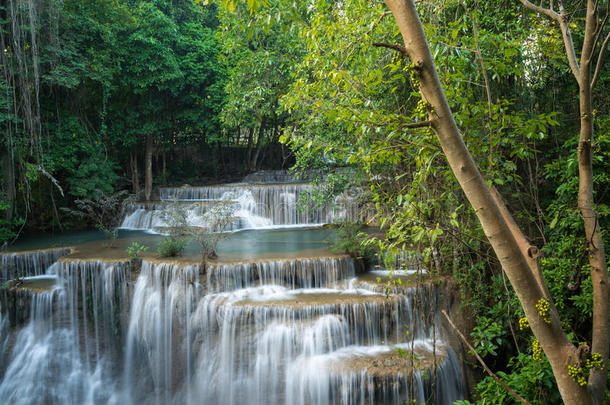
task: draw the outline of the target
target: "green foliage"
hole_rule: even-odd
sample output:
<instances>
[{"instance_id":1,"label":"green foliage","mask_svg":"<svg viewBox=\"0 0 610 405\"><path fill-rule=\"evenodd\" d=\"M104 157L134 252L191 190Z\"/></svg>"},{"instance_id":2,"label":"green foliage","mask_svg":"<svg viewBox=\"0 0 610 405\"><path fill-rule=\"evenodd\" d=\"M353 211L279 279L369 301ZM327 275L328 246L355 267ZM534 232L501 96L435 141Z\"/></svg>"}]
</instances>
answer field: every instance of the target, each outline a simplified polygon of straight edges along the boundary
<instances>
[{"instance_id":1,"label":"green foliage","mask_svg":"<svg viewBox=\"0 0 610 405\"><path fill-rule=\"evenodd\" d=\"M164 212L163 217L164 221L168 226L174 238L181 236L193 240L201 247L202 261L204 266L208 259L212 259L216 257L216 249L219 242L227 236L225 232L227 229L236 219L234 215L236 208L234 204L230 203L223 203L215 205L198 217L202 225L193 226L189 221L193 214L189 212L189 207L174 201Z\"/></svg>"},{"instance_id":2,"label":"green foliage","mask_svg":"<svg viewBox=\"0 0 610 405\"><path fill-rule=\"evenodd\" d=\"M137 242L132 242L132 243L126 250L127 253L130 260L134 260L138 258L140 254L148 250L148 246L142 245L141 245Z\"/></svg>"},{"instance_id":3,"label":"green foliage","mask_svg":"<svg viewBox=\"0 0 610 405\"><path fill-rule=\"evenodd\" d=\"M369 239L369 235L362 231L364 227L362 223L341 222L338 225L331 249L338 252L346 253L353 257L366 259L371 258L375 251L374 248L371 244L365 242Z\"/></svg>"},{"instance_id":4,"label":"green foliage","mask_svg":"<svg viewBox=\"0 0 610 405\"><path fill-rule=\"evenodd\" d=\"M505 383L534 405L562 403L558 392L551 368L548 362L545 358L539 361L535 360L532 356L525 353L520 353L509 361L507 366L510 372L498 371L497 374ZM473 403L478 404L514 404L515 400L500 384L491 377L486 377L476 385L477 400Z\"/></svg>"},{"instance_id":5,"label":"green foliage","mask_svg":"<svg viewBox=\"0 0 610 405\"><path fill-rule=\"evenodd\" d=\"M187 243L185 239L173 236L168 236L159 243L157 247L157 251L161 257L173 257L180 256L185 248Z\"/></svg>"},{"instance_id":6,"label":"green foliage","mask_svg":"<svg viewBox=\"0 0 610 405\"><path fill-rule=\"evenodd\" d=\"M18 229L23 225L24 220L20 218L5 219L4 213L10 208L10 202L5 199L4 193L0 192L0 246L4 246L4 244L10 241L16 237Z\"/></svg>"},{"instance_id":7,"label":"green foliage","mask_svg":"<svg viewBox=\"0 0 610 405\"><path fill-rule=\"evenodd\" d=\"M74 199L96 199L125 186L130 154L140 160L142 145L147 135L153 134L156 151L171 150L178 146L216 141L220 136L219 114L224 102L225 67L218 62L219 45L216 36L218 22L216 5L202 9L191 1L157 1L105 0L97 1L51 0L43 2L19 2L19 24L6 23L3 27L7 49L0 55L3 74L0 80L0 130L7 135L0 141L3 163L14 170L14 180L2 179L17 186L15 218L27 218L26 227L61 225L64 220L58 207L74 208ZM29 18L33 15L38 19L30 31ZM36 38L36 49L30 42Z\"/></svg>"},{"instance_id":8,"label":"green foliage","mask_svg":"<svg viewBox=\"0 0 610 405\"><path fill-rule=\"evenodd\" d=\"M505 336L505 331L502 326L488 318L484 317L480 317L477 321L477 324L471 334L474 340L474 347L478 354L483 357L490 355L497 356L497 350L506 343Z\"/></svg>"}]
</instances>

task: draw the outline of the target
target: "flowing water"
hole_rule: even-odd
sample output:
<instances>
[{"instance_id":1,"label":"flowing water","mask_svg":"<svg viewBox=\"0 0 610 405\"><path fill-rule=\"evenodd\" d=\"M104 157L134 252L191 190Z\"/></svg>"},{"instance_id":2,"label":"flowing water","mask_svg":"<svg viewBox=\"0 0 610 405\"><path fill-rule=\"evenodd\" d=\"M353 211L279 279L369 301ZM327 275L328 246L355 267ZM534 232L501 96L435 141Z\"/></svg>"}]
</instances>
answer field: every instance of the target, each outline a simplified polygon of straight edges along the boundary
<instances>
[{"instance_id":1,"label":"flowing water","mask_svg":"<svg viewBox=\"0 0 610 405\"><path fill-rule=\"evenodd\" d=\"M270 183L266 184L236 183L224 185L197 187L160 188L160 201L152 203L134 203L126 207L126 215L121 225L123 229L155 230L167 226L164 220L164 212L173 204L181 204L186 206L188 222L192 226L206 226L205 213L214 204L234 204L236 221L229 226L229 230L275 228L283 226L309 226L326 224L341 220L357 218L357 197L346 194L336 197L333 203L311 206L303 202L303 198L315 191L316 187L308 183Z\"/></svg>"},{"instance_id":2,"label":"flowing water","mask_svg":"<svg viewBox=\"0 0 610 405\"><path fill-rule=\"evenodd\" d=\"M7 279L20 276L0 289L0 403L31 404L252 404L402 404L411 399L417 403L450 404L464 395L461 367L438 322L439 288L429 284L409 284L413 271L393 272L393 279L402 281L389 290L382 285L391 275L381 270L358 275L352 258L320 250L322 230L279 230L235 232L220 251L220 262L212 262L205 271L193 262L145 258L139 267L127 260L93 260L71 256L68 248L0 255ZM222 197L195 189L188 191L190 198Z\"/></svg>"}]
</instances>

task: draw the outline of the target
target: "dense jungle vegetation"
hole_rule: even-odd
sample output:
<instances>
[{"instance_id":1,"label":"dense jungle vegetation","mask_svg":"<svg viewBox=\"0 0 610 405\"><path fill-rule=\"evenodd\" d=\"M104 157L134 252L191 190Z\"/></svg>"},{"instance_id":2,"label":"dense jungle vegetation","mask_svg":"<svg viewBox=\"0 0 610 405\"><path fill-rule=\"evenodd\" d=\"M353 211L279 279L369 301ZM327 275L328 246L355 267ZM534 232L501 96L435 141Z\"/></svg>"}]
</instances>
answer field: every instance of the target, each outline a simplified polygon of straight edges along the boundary
<instances>
[{"instance_id":1,"label":"dense jungle vegetation","mask_svg":"<svg viewBox=\"0 0 610 405\"><path fill-rule=\"evenodd\" d=\"M381 2L320 0L287 2L280 0L255 1L123 0L8 0L0 3L1 76L0 111L2 175L0 241L8 244L19 232L73 229L79 225L61 209L80 199L96 199L126 189L144 199L154 198L154 186L218 181L263 168L287 168L319 174L322 192L307 203L326 200L346 190L362 198L363 219L383 230L385 240L363 238L351 224L342 224L353 251L376 248L393 253L411 245L421 247L430 269L456 278L473 319L469 327L476 351L503 382L532 404L552 404L562 402L553 370L528 324L524 307L510 284L445 155L432 124L436 106L422 95L421 69L403 44L394 9ZM610 215L610 59L607 54L609 1L546 2L541 8L559 10L577 55L571 60L558 21L515 0L424 0L415 2L437 71L458 129L486 183L499 191L528 242L540 248L538 262L564 334L581 352L589 350L593 337L595 284L591 276L591 240L579 208L579 147L583 122L592 124L591 152L594 228L608 247ZM516 400L492 377L481 377L474 389L473 403L512 403ZM581 368L569 374L577 385L599 371L607 382L607 347L598 365L594 354L570 364ZM590 114L582 114L583 82L575 79L582 50L588 46L594 40L589 62ZM596 10L594 27L587 18L587 6Z\"/></svg>"}]
</instances>

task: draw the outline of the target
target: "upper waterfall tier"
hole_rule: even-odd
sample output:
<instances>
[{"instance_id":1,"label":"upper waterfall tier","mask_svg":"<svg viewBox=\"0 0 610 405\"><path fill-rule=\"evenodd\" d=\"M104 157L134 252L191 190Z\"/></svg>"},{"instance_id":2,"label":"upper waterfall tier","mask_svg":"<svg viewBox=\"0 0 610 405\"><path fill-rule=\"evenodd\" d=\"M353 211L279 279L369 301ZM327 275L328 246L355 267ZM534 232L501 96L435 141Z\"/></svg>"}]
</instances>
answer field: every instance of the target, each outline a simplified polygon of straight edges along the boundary
<instances>
[{"instance_id":1,"label":"upper waterfall tier","mask_svg":"<svg viewBox=\"0 0 610 405\"><path fill-rule=\"evenodd\" d=\"M258 184L237 183L223 185L196 187L160 188L161 203L144 205L139 203L127 207L126 216L121 226L125 228L138 229L151 229L165 226L162 210L174 203L194 203L188 210L189 224L193 226L206 226L204 215L210 204L223 202L236 205L235 214L237 221L231 228L264 228L280 226L319 225L333 222L339 219L352 219L357 217L357 205L355 199L344 195L337 196L333 203L313 207L301 202L307 195L315 192L317 186L307 183L271 184Z\"/></svg>"}]
</instances>

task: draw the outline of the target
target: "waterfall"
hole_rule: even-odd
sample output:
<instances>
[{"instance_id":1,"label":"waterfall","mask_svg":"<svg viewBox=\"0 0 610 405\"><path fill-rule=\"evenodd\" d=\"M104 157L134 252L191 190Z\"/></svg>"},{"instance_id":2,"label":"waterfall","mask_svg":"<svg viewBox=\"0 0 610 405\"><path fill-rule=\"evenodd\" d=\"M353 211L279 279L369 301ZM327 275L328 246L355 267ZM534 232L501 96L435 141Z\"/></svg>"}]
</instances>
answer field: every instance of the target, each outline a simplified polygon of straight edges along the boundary
<instances>
[{"instance_id":1,"label":"waterfall","mask_svg":"<svg viewBox=\"0 0 610 405\"><path fill-rule=\"evenodd\" d=\"M236 205L236 221L228 230L293 226L320 225L334 222L339 219L358 219L357 199L344 195L338 196L333 203L315 207L299 206L300 198L315 191L317 186L309 183L280 183L260 184L237 183L233 184L199 187L160 188L161 201L153 203L133 203L127 207L121 227L128 229L139 229L150 230L165 226L163 219L163 210L168 208L171 204L188 204L190 226L206 226L202 216L210 205L221 203L232 203Z\"/></svg>"},{"instance_id":2,"label":"waterfall","mask_svg":"<svg viewBox=\"0 0 610 405\"><path fill-rule=\"evenodd\" d=\"M353 260L348 257L322 258L278 260L238 263L232 264L211 264L207 271L207 285L210 290L216 292L245 288L255 285L284 285L293 288L314 288L330 286L334 282L355 276L355 270Z\"/></svg>"},{"instance_id":3,"label":"waterfall","mask_svg":"<svg viewBox=\"0 0 610 405\"><path fill-rule=\"evenodd\" d=\"M71 253L71 248L59 248L55 249L49 249L33 251L9 253L0 253L0 281L6 281L13 278L39 275L44 274L47 269L61 257Z\"/></svg>"},{"instance_id":4,"label":"waterfall","mask_svg":"<svg viewBox=\"0 0 610 405\"><path fill-rule=\"evenodd\" d=\"M4 327L1 336L3 340L0 367L0 398L11 404L49 403L54 404L83 404L116 403L117 354L120 350L123 312L128 309L129 294L127 281L130 277L128 264L124 262L109 263L98 261L71 261L54 264L56 283L47 290L32 290L17 287L2 290L3 298L0 310ZM11 294L18 294L29 299L23 301L28 308L29 320L21 330L6 328L8 307L6 297Z\"/></svg>"},{"instance_id":5,"label":"waterfall","mask_svg":"<svg viewBox=\"0 0 610 405\"><path fill-rule=\"evenodd\" d=\"M448 404L462 397L461 378L452 349L437 338L435 308L438 293L434 287L405 288L403 292L387 298L385 294L366 289L345 287L344 281L354 277L353 264L347 256L216 265L209 266L205 280L201 278L199 266L144 261L135 289L131 307L125 364L125 397L132 402L190 404L269 404L359 404L374 399L376 403L401 403L408 399L437 398L431 403ZM406 359L401 360L397 353L398 348L416 353L421 362L427 361L425 367L409 367ZM386 360L387 366L371 370L366 365Z\"/></svg>"},{"instance_id":6,"label":"waterfall","mask_svg":"<svg viewBox=\"0 0 610 405\"><path fill-rule=\"evenodd\" d=\"M124 391L131 402L139 402L143 400L157 404L170 404L173 395L178 389L182 381L186 381L186 395L190 395L191 363L191 355L193 348L191 341L192 331L190 316L196 299L200 295L199 266L181 266L174 264L158 264L144 261L135 287L127 337L125 384Z\"/></svg>"},{"instance_id":7,"label":"waterfall","mask_svg":"<svg viewBox=\"0 0 610 405\"><path fill-rule=\"evenodd\" d=\"M431 404L448 405L464 396L458 358L444 340L438 322L439 288L431 284L399 286L389 295L381 288L388 271L356 275L353 260L345 255L324 257L281 259L233 263L211 263L204 274L198 265L144 258L138 271L128 261L113 262L61 259L46 269L46 275L23 279L0 289L0 398L16 404L46 403L53 404L187 404L191 405L284 404L348 405L367 404L399 404L412 400ZM406 270L393 275L408 278L414 275Z\"/></svg>"}]
</instances>

